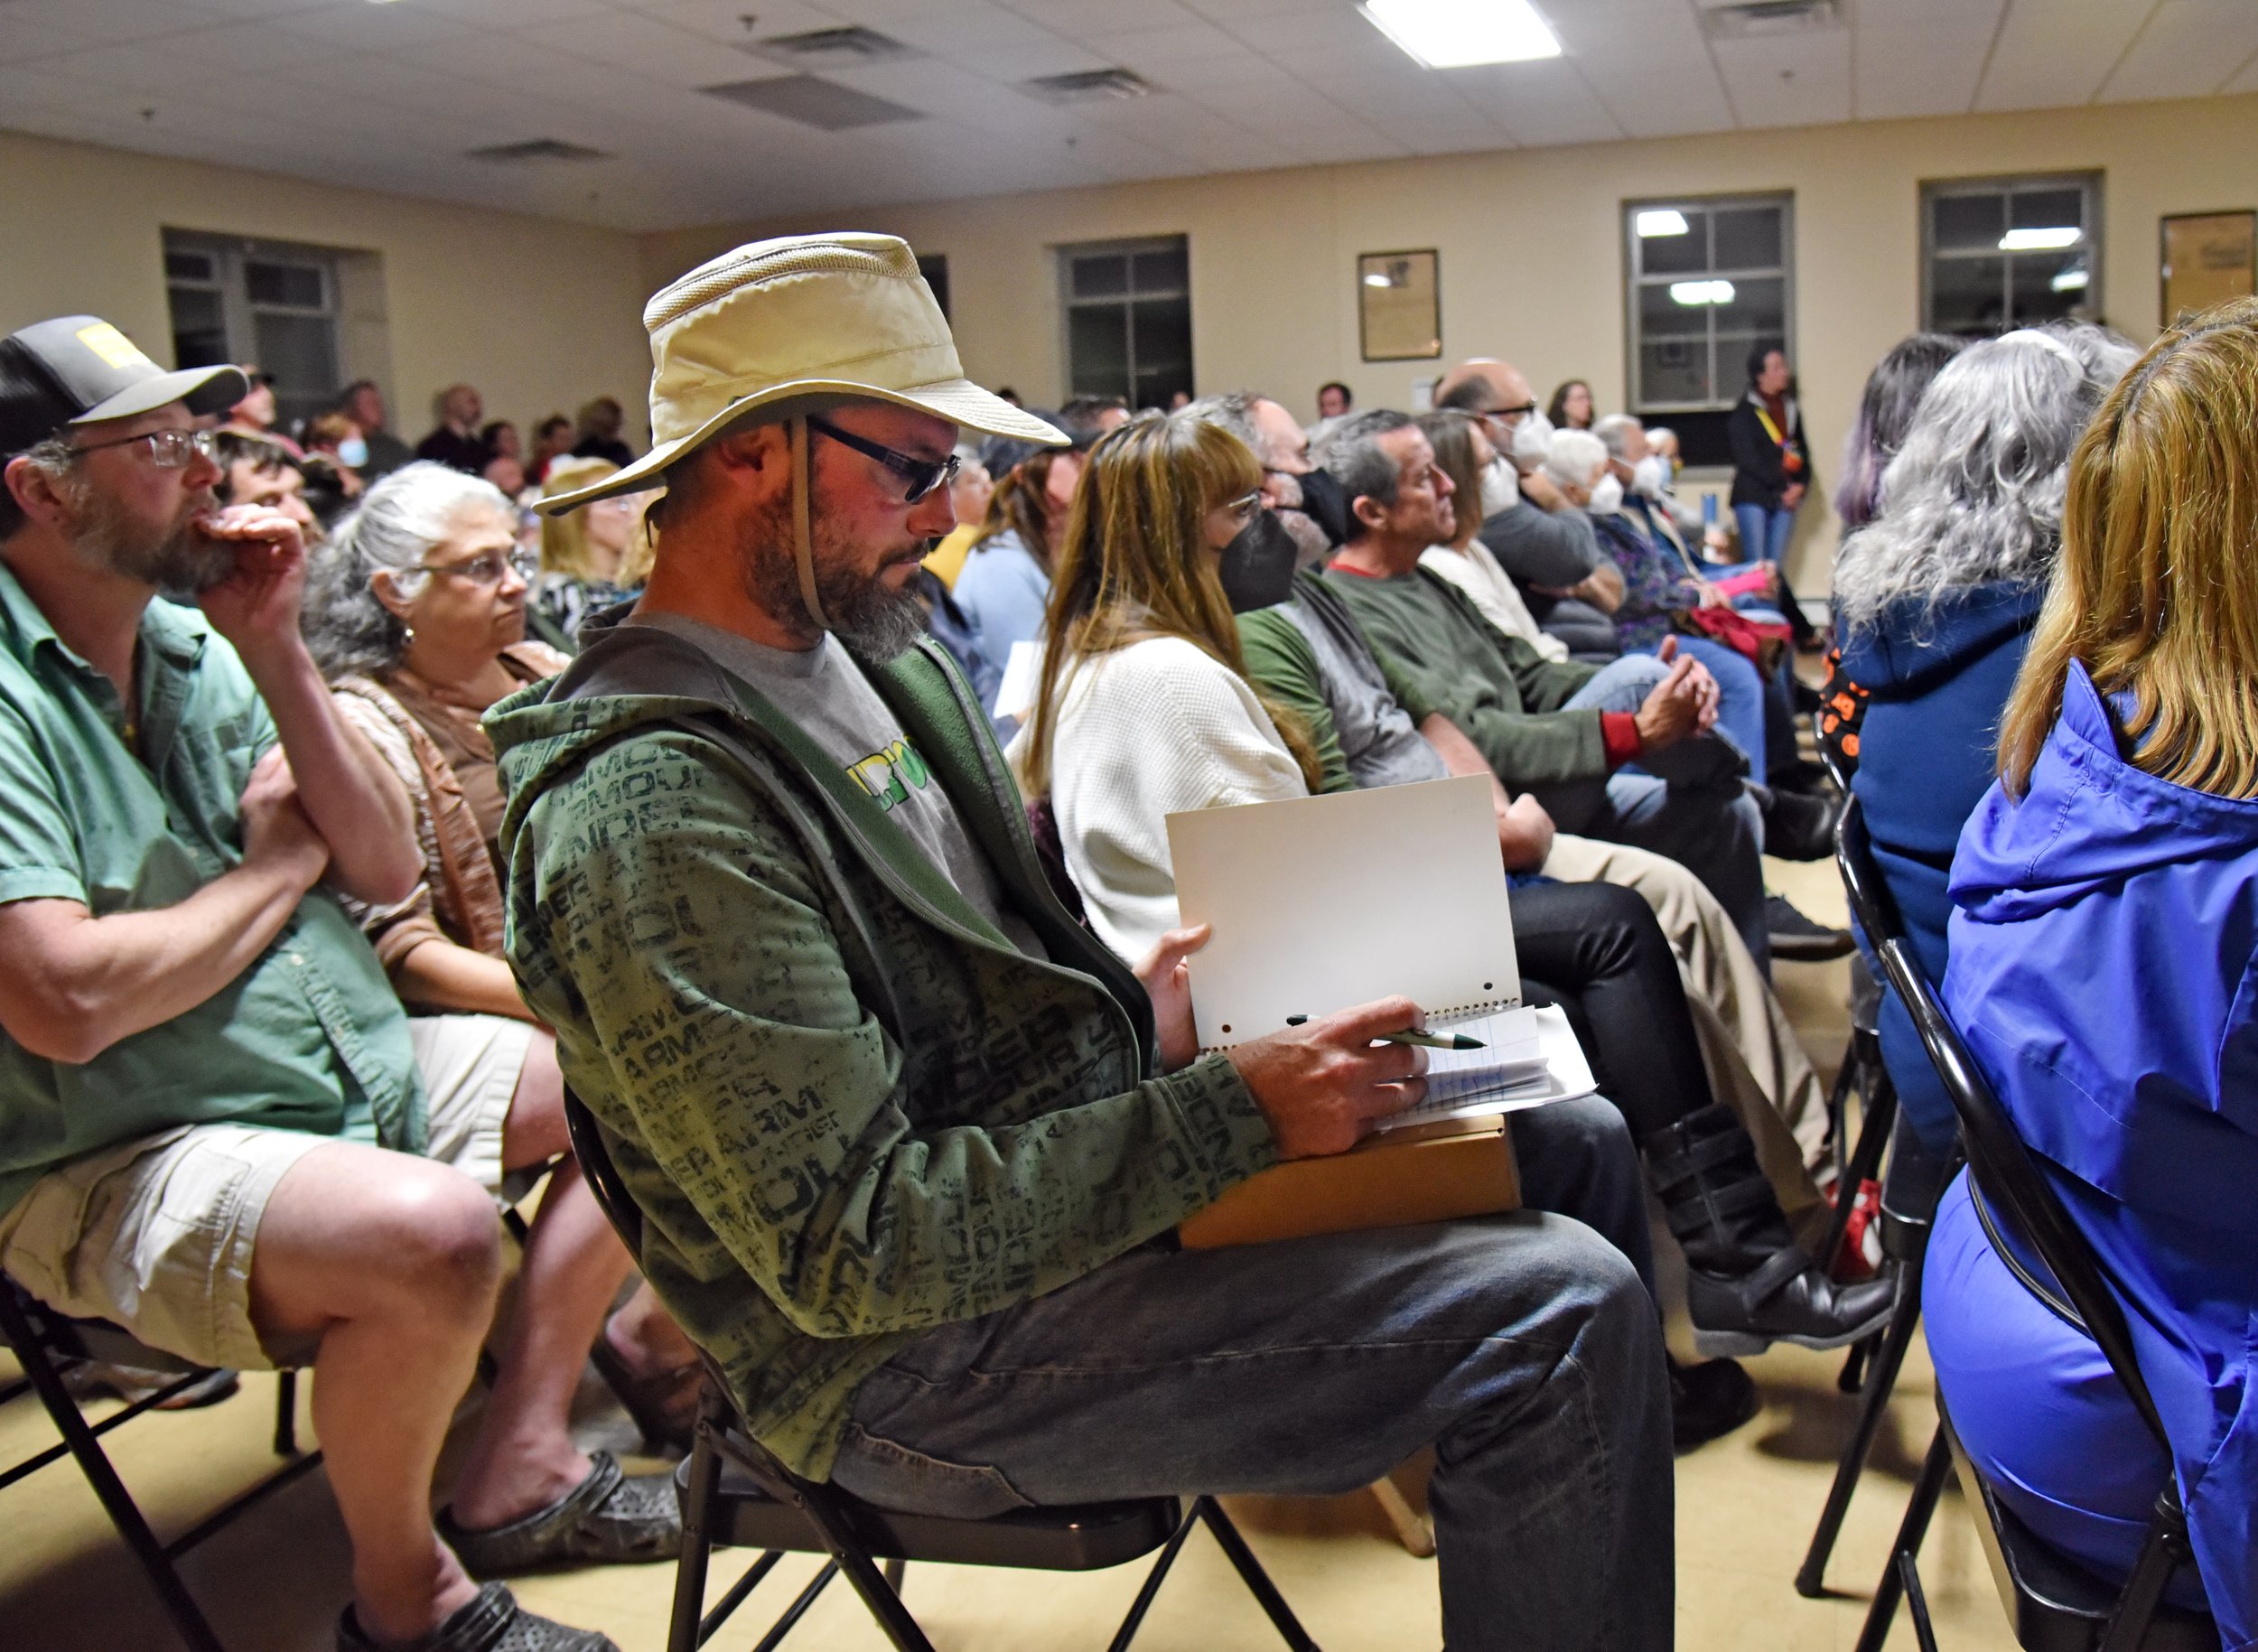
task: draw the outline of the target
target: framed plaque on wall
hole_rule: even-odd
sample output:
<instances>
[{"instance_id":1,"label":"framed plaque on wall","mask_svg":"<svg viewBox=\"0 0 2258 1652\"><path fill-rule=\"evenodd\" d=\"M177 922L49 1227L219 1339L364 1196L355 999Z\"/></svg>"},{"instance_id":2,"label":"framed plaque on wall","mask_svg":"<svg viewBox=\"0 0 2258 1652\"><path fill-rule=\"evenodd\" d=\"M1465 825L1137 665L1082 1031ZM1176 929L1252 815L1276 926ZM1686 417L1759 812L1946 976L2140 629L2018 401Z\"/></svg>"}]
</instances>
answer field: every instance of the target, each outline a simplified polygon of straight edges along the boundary
<instances>
[{"instance_id":1,"label":"framed plaque on wall","mask_svg":"<svg viewBox=\"0 0 2258 1652\"><path fill-rule=\"evenodd\" d=\"M1367 361L1438 359L1442 353L1439 296L1439 254L1433 249L1360 254L1358 263L1361 359Z\"/></svg>"},{"instance_id":2,"label":"framed plaque on wall","mask_svg":"<svg viewBox=\"0 0 2258 1652\"><path fill-rule=\"evenodd\" d=\"M2168 326L2182 314L2205 310L2225 301L2258 293L2258 211L2245 210L2166 216L2160 219L2161 323Z\"/></svg>"}]
</instances>

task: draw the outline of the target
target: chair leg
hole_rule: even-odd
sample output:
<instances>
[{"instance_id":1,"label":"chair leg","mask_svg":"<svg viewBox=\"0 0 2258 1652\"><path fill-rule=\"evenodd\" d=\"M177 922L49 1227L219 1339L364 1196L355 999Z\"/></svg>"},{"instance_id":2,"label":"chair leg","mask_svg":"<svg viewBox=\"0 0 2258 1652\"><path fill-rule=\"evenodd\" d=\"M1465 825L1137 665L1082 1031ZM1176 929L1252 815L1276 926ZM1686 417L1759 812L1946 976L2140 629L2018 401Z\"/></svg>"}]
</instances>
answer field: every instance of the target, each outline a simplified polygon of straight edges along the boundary
<instances>
[{"instance_id":1,"label":"chair leg","mask_svg":"<svg viewBox=\"0 0 2258 1652\"><path fill-rule=\"evenodd\" d=\"M887 1561L881 1571L888 1586L899 1595L902 1588L906 1575L907 1561L900 1559Z\"/></svg>"},{"instance_id":2,"label":"chair leg","mask_svg":"<svg viewBox=\"0 0 2258 1652\"><path fill-rule=\"evenodd\" d=\"M752 1648L751 1652L775 1652L826 1586L838 1575L840 1568L836 1561L827 1560L801 1592L771 1626L770 1629Z\"/></svg>"},{"instance_id":3,"label":"chair leg","mask_svg":"<svg viewBox=\"0 0 2258 1652\"><path fill-rule=\"evenodd\" d=\"M668 1652L695 1652L703 1642L704 1598L710 1556L709 1524L713 1499L719 1481L720 1461L713 1439L715 1407L710 1392L701 1401L701 1415L695 1430L689 1474L682 1506L682 1535L667 1642Z\"/></svg>"},{"instance_id":4,"label":"chair leg","mask_svg":"<svg viewBox=\"0 0 2258 1652\"><path fill-rule=\"evenodd\" d=\"M1897 1569L1914 1630L1919 1652L1939 1652L1915 1557L1911 1553L1900 1553L1897 1558Z\"/></svg>"},{"instance_id":5,"label":"chair leg","mask_svg":"<svg viewBox=\"0 0 2258 1652\"><path fill-rule=\"evenodd\" d=\"M2186 1539L2185 1518L2179 1503L2176 1483L2168 1479L2137 1560L2099 1640L2097 1652L2137 1652L2175 1568L2192 1553Z\"/></svg>"},{"instance_id":6,"label":"chair leg","mask_svg":"<svg viewBox=\"0 0 2258 1652\"><path fill-rule=\"evenodd\" d=\"M1383 1475L1368 1487L1403 1547L1416 1558L1432 1558L1437 1551L1432 1526L1411 1506L1390 1475Z\"/></svg>"},{"instance_id":7,"label":"chair leg","mask_svg":"<svg viewBox=\"0 0 2258 1652\"><path fill-rule=\"evenodd\" d=\"M297 1372L294 1369L285 1368L277 1376L276 1412L273 1446L275 1455L287 1458L297 1454L295 1427Z\"/></svg>"},{"instance_id":8,"label":"chair leg","mask_svg":"<svg viewBox=\"0 0 2258 1652\"><path fill-rule=\"evenodd\" d=\"M1109 1646L1108 1652L1126 1652L1199 1517L1197 1505L1186 1512L1148 1573Z\"/></svg>"},{"instance_id":9,"label":"chair leg","mask_svg":"<svg viewBox=\"0 0 2258 1652\"><path fill-rule=\"evenodd\" d=\"M1292 1652L1320 1652L1235 1526L1211 1496L1202 1496L1196 1500L1193 1512L1204 1520L1246 1586L1255 1596Z\"/></svg>"},{"instance_id":10,"label":"chair leg","mask_svg":"<svg viewBox=\"0 0 2258 1652\"><path fill-rule=\"evenodd\" d=\"M145 1573L164 1610L191 1652L224 1652L222 1645L173 1568L79 1409L45 1349L35 1337L11 1287L0 1282L0 1327L59 1432L120 1535Z\"/></svg>"},{"instance_id":11,"label":"chair leg","mask_svg":"<svg viewBox=\"0 0 2258 1652\"><path fill-rule=\"evenodd\" d=\"M1861 1088L1861 1121L1856 1146L1837 1183L1834 1209L1818 1260L1830 1268L1840 1251L1861 1185L1877 1175L1882 1153L1892 1130L1896 1111L1895 1091L1876 1058L1871 1060L1873 1081L1871 1087ZM1861 1066L1867 1063L1867 1057L1859 1057ZM1854 1035L1862 1045L1863 1038Z\"/></svg>"},{"instance_id":12,"label":"chair leg","mask_svg":"<svg viewBox=\"0 0 2258 1652\"><path fill-rule=\"evenodd\" d=\"M1881 1652L1896 1613L1903 1586L1898 1563L1900 1556L1917 1557L1952 1463L1945 1430L1940 1421L1892 1549L1890 1561L1878 1584L1855 1652Z\"/></svg>"},{"instance_id":13,"label":"chair leg","mask_svg":"<svg viewBox=\"0 0 2258 1652\"><path fill-rule=\"evenodd\" d=\"M1824 1572L1853 1494L1871 1451L1920 1317L1920 1265L1916 1261L1908 1263L1899 1303L1882 1336L1879 1350L1868 1364L1857 1420L1839 1461L1837 1471L1805 1560L1794 1582L1798 1593L1809 1599L1824 1595Z\"/></svg>"}]
</instances>

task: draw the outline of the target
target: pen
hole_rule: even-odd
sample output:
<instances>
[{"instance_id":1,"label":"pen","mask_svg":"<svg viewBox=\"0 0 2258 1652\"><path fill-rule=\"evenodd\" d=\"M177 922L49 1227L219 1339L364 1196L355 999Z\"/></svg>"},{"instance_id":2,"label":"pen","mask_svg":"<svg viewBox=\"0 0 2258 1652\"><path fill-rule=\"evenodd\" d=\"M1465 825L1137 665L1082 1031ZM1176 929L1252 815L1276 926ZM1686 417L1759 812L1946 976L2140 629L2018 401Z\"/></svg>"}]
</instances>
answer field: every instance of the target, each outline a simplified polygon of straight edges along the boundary
<instances>
[{"instance_id":1,"label":"pen","mask_svg":"<svg viewBox=\"0 0 2258 1652\"><path fill-rule=\"evenodd\" d=\"M1486 1045L1480 1041L1460 1034L1442 1035L1430 1032L1407 1031L1378 1036L1378 1041L1434 1049L1462 1050L1484 1049ZM1298 1014L1286 1017L1286 1025L1298 1026L1307 1022L1308 1015Z\"/></svg>"}]
</instances>

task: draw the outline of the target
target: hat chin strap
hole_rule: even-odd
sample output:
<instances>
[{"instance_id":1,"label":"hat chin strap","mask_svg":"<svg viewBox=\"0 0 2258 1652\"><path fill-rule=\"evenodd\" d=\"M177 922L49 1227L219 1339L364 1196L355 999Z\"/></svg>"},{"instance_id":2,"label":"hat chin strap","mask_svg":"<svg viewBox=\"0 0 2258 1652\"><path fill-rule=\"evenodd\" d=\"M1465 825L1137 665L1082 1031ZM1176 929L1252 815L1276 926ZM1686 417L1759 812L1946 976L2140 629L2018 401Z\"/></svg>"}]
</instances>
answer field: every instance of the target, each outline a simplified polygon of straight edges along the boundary
<instances>
[{"instance_id":1,"label":"hat chin strap","mask_svg":"<svg viewBox=\"0 0 2258 1652\"><path fill-rule=\"evenodd\" d=\"M796 566L801 596L810 620L824 632L835 630L820 600L815 577L810 517L810 489L807 429L806 417L794 416L788 425L792 478Z\"/></svg>"}]
</instances>

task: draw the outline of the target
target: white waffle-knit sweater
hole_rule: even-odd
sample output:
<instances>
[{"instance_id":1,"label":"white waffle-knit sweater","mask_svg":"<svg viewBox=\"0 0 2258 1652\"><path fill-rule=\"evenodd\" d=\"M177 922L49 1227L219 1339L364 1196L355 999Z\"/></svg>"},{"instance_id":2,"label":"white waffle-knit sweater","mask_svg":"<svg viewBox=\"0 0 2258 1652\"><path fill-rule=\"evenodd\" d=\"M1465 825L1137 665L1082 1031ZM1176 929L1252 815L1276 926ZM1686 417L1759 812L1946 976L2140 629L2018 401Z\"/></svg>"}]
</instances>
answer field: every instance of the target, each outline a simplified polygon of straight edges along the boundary
<instances>
[{"instance_id":1,"label":"white waffle-knit sweater","mask_svg":"<svg viewBox=\"0 0 2258 1652\"><path fill-rule=\"evenodd\" d=\"M1136 962L1178 921L1178 910L1166 825L1169 813L1307 796L1301 770L1249 686L1226 666L1188 640L1157 637L1080 661L1062 686L1050 755L1050 802L1069 873L1099 938L1123 959Z\"/></svg>"},{"instance_id":2,"label":"white waffle-knit sweater","mask_svg":"<svg viewBox=\"0 0 2258 1652\"><path fill-rule=\"evenodd\" d=\"M1420 565L1460 588L1495 628L1529 642L1546 659L1557 662L1568 658L1567 643L1543 631L1513 581L1481 541L1476 538L1460 550L1447 545L1432 546L1421 554Z\"/></svg>"}]
</instances>

